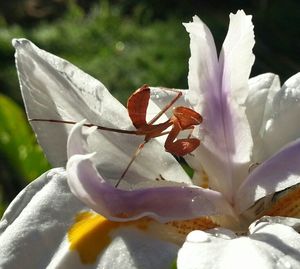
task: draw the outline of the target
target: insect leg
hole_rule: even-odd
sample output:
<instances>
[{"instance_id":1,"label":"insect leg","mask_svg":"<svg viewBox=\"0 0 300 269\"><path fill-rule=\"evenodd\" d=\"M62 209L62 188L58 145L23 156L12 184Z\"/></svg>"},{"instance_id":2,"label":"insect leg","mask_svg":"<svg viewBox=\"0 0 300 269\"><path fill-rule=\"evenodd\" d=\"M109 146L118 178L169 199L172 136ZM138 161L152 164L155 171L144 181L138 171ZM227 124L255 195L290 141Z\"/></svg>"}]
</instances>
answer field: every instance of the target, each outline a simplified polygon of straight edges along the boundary
<instances>
[{"instance_id":1,"label":"insect leg","mask_svg":"<svg viewBox=\"0 0 300 269\"><path fill-rule=\"evenodd\" d=\"M177 93L177 95L171 100L169 104L168 104L153 118L152 118L148 124L149 125L153 124L156 121L173 105L182 95L182 92L170 89L161 89L164 91L172 91Z\"/></svg>"},{"instance_id":2,"label":"insect leg","mask_svg":"<svg viewBox=\"0 0 300 269\"><path fill-rule=\"evenodd\" d=\"M138 147L132 157L126 168L120 177L115 185L116 189L117 188L123 178L124 178L130 167L141 151L144 146L148 141L149 140L146 140L142 142Z\"/></svg>"}]
</instances>

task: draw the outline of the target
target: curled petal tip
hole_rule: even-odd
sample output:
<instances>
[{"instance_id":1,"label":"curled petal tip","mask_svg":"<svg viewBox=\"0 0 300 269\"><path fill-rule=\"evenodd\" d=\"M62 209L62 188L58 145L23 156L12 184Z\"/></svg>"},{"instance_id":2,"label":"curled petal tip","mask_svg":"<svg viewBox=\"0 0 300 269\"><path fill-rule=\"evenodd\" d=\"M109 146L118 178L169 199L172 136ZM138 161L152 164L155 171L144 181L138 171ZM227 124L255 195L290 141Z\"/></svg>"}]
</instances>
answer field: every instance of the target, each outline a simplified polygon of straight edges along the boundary
<instances>
[{"instance_id":1,"label":"curled petal tip","mask_svg":"<svg viewBox=\"0 0 300 269\"><path fill-rule=\"evenodd\" d=\"M20 39L18 39L14 38L13 40L12 38L12 43L13 47L17 48L21 43Z\"/></svg>"},{"instance_id":2,"label":"curled petal tip","mask_svg":"<svg viewBox=\"0 0 300 269\"><path fill-rule=\"evenodd\" d=\"M26 40L28 39L22 38L15 38L13 39L12 40L12 44L15 49L16 49L20 46L25 45L23 44L27 44L31 41Z\"/></svg>"}]
</instances>

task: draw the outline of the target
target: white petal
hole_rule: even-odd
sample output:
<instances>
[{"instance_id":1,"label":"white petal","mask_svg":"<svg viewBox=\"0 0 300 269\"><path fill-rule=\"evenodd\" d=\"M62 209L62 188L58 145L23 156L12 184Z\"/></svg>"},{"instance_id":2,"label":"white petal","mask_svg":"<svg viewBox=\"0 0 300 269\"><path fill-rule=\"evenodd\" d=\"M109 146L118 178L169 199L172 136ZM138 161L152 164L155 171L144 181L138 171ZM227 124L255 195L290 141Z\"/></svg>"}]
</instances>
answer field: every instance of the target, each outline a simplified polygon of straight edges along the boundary
<instances>
[{"instance_id":1,"label":"white petal","mask_svg":"<svg viewBox=\"0 0 300 269\"><path fill-rule=\"evenodd\" d=\"M257 220L250 225L249 229L250 233L253 233L263 227L263 226L259 224L263 223L263 225L268 224L280 224L291 227L292 228L298 232L300 231L300 220L299 218L285 217L277 216L273 217L269 216L263 216L263 217Z\"/></svg>"},{"instance_id":2,"label":"white petal","mask_svg":"<svg viewBox=\"0 0 300 269\"><path fill-rule=\"evenodd\" d=\"M64 237L68 228L73 221L74 214L86 208L69 190L65 176L65 171L61 169L56 169L44 174L21 192L7 209L0 223L0 268L46 268L54 253ZM31 254L29 255L29 249Z\"/></svg>"},{"instance_id":3,"label":"white petal","mask_svg":"<svg viewBox=\"0 0 300 269\"><path fill-rule=\"evenodd\" d=\"M298 73L286 81L282 87L273 98L272 107L273 114L269 119L266 124L263 139L267 156L271 156L273 154L286 144L300 137L300 126L296 123L299 121L300 109L300 73Z\"/></svg>"},{"instance_id":4,"label":"white petal","mask_svg":"<svg viewBox=\"0 0 300 269\"><path fill-rule=\"evenodd\" d=\"M196 111L201 111L201 102L205 102L202 95L204 90L211 88L219 88L219 83L218 78L219 72L217 54L213 37L210 31L206 25L196 16L193 18L193 22L183 24L190 35L190 44L191 56L189 60L189 71L188 78L189 90L187 98L192 106L193 105Z\"/></svg>"},{"instance_id":5,"label":"white petal","mask_svg":"<svg viewBox=\"0 0 300 269\"><path fill-rule=\"evenodd\" d=\"M228 32L225 39L220 56L220 64L223 65L223 85L227 85L231 89L232 95L239 104L243 104L247 95L248 88L247 84L251 69L255 58L252 49L255 43L254 38L253 25L251 20L253 16L249 15L246 15L243 10L239 10L236 14L230 14L230 22Z\"/></svg>"},{"instance_id":6,"label":"white petal","mask_svg":"<svg viewBox=\"0 0 300 269\"><path fill-rule=\"evenodd\" d=\"M16 49L16 59L21 88L27 112L29 118L64 120L68 120L76 122L86 119L90 123L120 129L134 129L124 106L115 99L107 90L102 83L88 75L70 63L38 48L28 40L20 39L13 42ZM143 138L136 136L97 130L89 139L90 152L97 151L97 167L106 175L114 171L116 178L120 177ZM145 175L154 179L160 174L165 178L175 178L179 181L191 182L189 178L171 154L167 153L158 141L152 139L150 148L147 144L134 163L134 171L138 171L140 177ZM67 160L66 151L67 136L72 126L60 123L38 122L31 122L41 145L49 161L55 166L64 166Z\"/></svg>"},{"instance_id":7,"label":"white petal","mask_svg":"<svg viewBox=\"0 0 300 269\"><path fill-rule=\"evenodd\" d=\"M280 89L280 84L279 77L276 75L271 73L267 73L251 78L249 81L249 88L250 88L246 102L246 113L251 129L252 136L254 141L254 145L252 155L252 162L262 162L267 156L262 139L263 138L267 121L273 116L273 109L272 105L273 99L275 95Z\"/></svg>"},{"instance_id":8,"label":"white petal","mask_svg":"<svg viewBox=\"0 0 300 269\"><path fill-rule=\"evenodd\" d=\"M55 169L44 174L20 193L7 210L0 223L0 268L6 269L35 268L61 269L76 268L110 268L114 269L125 268L168 268L175 259L178 248L176 244L164 241L158 237L145 233L145 230L127 226L117 228L109 234L111 242L101 253L96 253L96 260L88 264L83 262L77 250L70 250L70 244L67 233L74 224L76 216L81 212L91 212L80 201L71 194L66 182L64 169ZM97 236L105 236L99 229ZM86 230L87 239L90 231Z\"/></svg>"},{"instance_id":9,"label":"white petal","mask_svg":"<svg viewBox=\"0 0 300 269\"><path fill-rule=\"evenodd\" d=\"M179 251L177 265L177 269L188 269L225 268L236 269L245 268L270 269L276 268L280 269L285 268L299 268L300 264L300 235L291 227L280 224L270 224L263 222L258 224L256 229L248 236L243 236L236 238L233 236L224 236L224 232L215 230L210 233L206 233L202 231L195 231L189 234L183 246ZM232 234L228 230L228 235Z\"/></svg>"},{"instance_id":10,"label":"white petal","mask_svg":"<svg viewBox=\"0 0 300 269\"><path fill-rule=\"evenodd\" d=\"M130 122L126 110L117 100L113 98L105 88L102 83L93 78L68 62L58 57L38 48L32 43L24 38L12 41L17 51L15 55L22 93L28 117L31 118L78 121L85 119L95 124L110 124L112 123L120 128L128 128ZM49 161L56 166L64 165L66 162L66 145L68 130L73 126L65 126L64 124L56 123L32 122L33 127L37 134L39 140Z\"/></svg>"},{"instance_id":11,"label":"white petal","mask_svg":"<svg viewBox=\"0 0 300 269\"><path fill-rule=\"evenodd\" d=\"M119 231L119 235L115 234L115 239L104 254L99 263L99 268L110 268L114 269L127 268L141 268L145 269L162 268L170 268L173 261L174 261L179 248L177 245L152 238L139 231L127 229L127 230Z\"/></svg>"},{"instance_id":12,"label":"white petal","mask_svg":"<svg viewBox=\"0 0 300 269\"><path fill-rule=\"evenodd\" d=\"M172 107L177 106L181 106L190 107L189 101L188 103L186 99L187 97L188 90L174 89L170 89L163 87L151 87L151 98L149 103L147 116L148 116L150 121L152 118L174 99L178 94L180 92L182 95L175 103L171 108L166 111L165 115L169 118L170 118L173 113ZM152 108L153 104L155 104L155 108ZM159 110L156 109L159 108Z\"/></svg>"},{"instance_id":13,"label":"white petal","mask_svg":"<svg viewBox=\"0 0 300 269\"><path fill-rule=\"evenodd\" d=\"M175 259L179 247L174 244L154 238L134 228L122 228L117 230L110 235L111 241L108 247L102 253L98 255L97 261L95 263L91 264L82 263L77 252L69 250L69 243L64 240L61 244L48 265L47 269L60 269L101 268L107 268L116 269L123 268L138 269L143 268L147 269L158 268L169 268Z\"/></svg>"}]
</instances>

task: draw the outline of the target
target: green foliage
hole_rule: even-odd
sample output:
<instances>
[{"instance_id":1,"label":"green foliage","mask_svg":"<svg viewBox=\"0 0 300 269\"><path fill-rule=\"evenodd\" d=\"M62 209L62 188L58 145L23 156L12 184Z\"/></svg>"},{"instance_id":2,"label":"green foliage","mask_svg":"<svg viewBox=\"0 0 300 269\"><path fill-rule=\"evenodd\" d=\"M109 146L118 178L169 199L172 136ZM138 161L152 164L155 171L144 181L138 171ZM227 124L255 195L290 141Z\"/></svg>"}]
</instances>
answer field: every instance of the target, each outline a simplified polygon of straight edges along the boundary
<instances>
[{"instance_id":1,"label":"green foliage","mask_svg":"<svg viewBox=\"0 0 300 269\"><path fill-rule=\"evenodd\" d=\"M122 15L117 7L111 7L104 2L100 7L95 7L89 16L85 16L82 10L74 4L70 5L68 12L60 19L51 24L43 22L33 28L23 29L16 26L0 30L0 56L10 64L5 64L0 76L0 80L5 85L5 90L16 91L14 96L20 103L16 74L11 58L13 54L13 49L10 44L12 37L26 37L42 48L68 60L103 82L118 98L124 102L133 90L146 83L153 86L164 85L171 87L187 88L187 69L189 53L188 36L179 20L170 19L164 22L156 21L146 25L139 23L139 18L129 18Z\"/></svg>"},{"instance_id":2,"label":"green foliage","mask_svg":"<svg viewBox=\"0 0 300 269\"><path fill-rule=\"evenodd\" d=\"M176 260L172 263L171 268L172 269L177 269L177 264Z\"/></svg>"},{"instance_id":3,"label":"green foliage","mask_svg":"<svg viewBox=\"0 0 300 269\"><path fill-rule=\"evenodd\" d=\"M1 154L6 156L10 163L12 163L19 173L24 177L27 182L31 181L41 174L40 173L49 169L49 165L45 159L41 148L37 145L36 140L29 126L23 110L7 97L0 95L0 150Z\"/></svg>"},{"instance_id":4,"label":"green foliage","mask_svg":"<svg viewBox=\"0 0 300 269\"><path fill-rule=\"evenodd\" d=\"M2 190L0 187L0 215L1 217L4 212L7 205L8 204L4 201L3 197Z\"/></svg>"},{"instance_id":5,"label":"green foliage","mask_svg":"<svg viewBox=\"0 0 300 269\"><path fill-rule=\"evenodd\" d=\"M227 29L228 21L228 13L240 8L245 8L247 13L252 14L255 25L256 40L255 53L257 59L253 70L253 75L271 71L277 73L284 80L299 69L299 62L296 57L299 46L291 44L299 32L296 13L297 7L296 1L289 2L282 6L279 1L272 1L272 4L254 4L249 1L242 2L233 0L225 4L221 1L218 9L208 3L193 1L189 4L178 1L174 1L174 10L168 10L170 2L163 3L157 0L152 2L133 1L116 1L117 4L110 4L106 1L101 1L87 13L72 1L67 7L67 11L55 20L51 22L44 20L39 21L35 24L24 27L17 25L5 25L5 21L0 19L0 51L1 69L0 76L1 90L21 104L21 100L15 68L13 62L13 49L11 45L11 38L26 37L42 48L68 60L75 64L85 71L103 82L114 95L124 102L133 90L145 83L152 85L162 85L170 87L187 88L187 79L189 51L189 38L181 23L190 20L193 15L197 14L210 26L215 37L218 49L220 48ZM288 14L288 21L284 14Z\"/></svg>"},{"instance_id":6,"label":"green foliage","mask_svg":"<svg viewBox=\"0 0 300 269\"><path fill-rule=\"evenodd\" d=\"M28 183L37 177L43 172L50 168L41 150L37 144L31 129L28 125L26 117L22 109L11 100L3 95L0 95L0 148L1 170L0 203L2 204L0 207L0 216L3 209L3 203L7 204L12 197L23 187Z\"/></svg>"}]
</instances>

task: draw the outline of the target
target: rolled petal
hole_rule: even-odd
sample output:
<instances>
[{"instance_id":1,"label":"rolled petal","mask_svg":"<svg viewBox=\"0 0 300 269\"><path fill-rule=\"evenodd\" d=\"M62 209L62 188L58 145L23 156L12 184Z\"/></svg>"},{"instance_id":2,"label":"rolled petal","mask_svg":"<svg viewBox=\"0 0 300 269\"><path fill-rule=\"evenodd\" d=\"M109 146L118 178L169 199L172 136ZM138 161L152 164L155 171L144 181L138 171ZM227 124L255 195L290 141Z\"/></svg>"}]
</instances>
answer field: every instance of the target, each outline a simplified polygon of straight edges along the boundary
<instances>
[{"instance_id":1,"label":"rolled petal","mask_svg":"<svg viewBox=\"0 0 300 269\"><path fill-rule=\"evenodd\" d=\"M203 216L212 215L233 214L231 207L219 192L214 191L197 187L190 187L187 185L164 181L160 184L149 184L141 182L133 185L129 185L126 189L120 188L122 181L118 188L114 187L115 182L109 183L96 169L93 163L93 154L88 154L82 155L82 152L86 151L85 140L81 132L82 125L79 124L74 126L69 138L69 148L73 146L73 141L81 141L80 145L77 144L76 148L80 154L76 154L72 151L74 155L70 157L67 166L68 181L71 191L88 206L100 214L111 220L118 221L127 221L137 219L145 216L149 216L161 222L176 220L191 219Z\"/></svg>"},{"instance_id":2,"label":"rolled petal","mask_svg":"<svg viewBox=\"0 0 300 269\"><path fill-rule=\"evenodd\" d=\"M203 116L203 123L198 137L202 138L202 145L193 153L195 158L188 156L187 159L196 170L199 162L202 164L209 177L211 187L221 192L226 196L228 200L232 200L234 191L239 185L246 174L252 148L252 140L250 128L245 113L245 108L240 105L248 88L248 77L253 62L252 47L254 43L253 27L251 21L251 17L247 16L241 11L236 14L230 16L230 23L228 33L223 48L220 63L218 63L214 44L210 33L206 26L198 19L191 23L186 25L187 30L190 34L191 40L191 55L189 69L189 79L190 103L196 102L193 107Z\"/></svg>"},{"instance_id":3,"label":"rolled petal","mask_svg":"<svg viewBox=\"0 0 300 269\"><path fill-rule=\"evenodd\" d=\"M258 166L247 178L236 193L235 202L237 209L240 213L248 208L261 198L288 188L292 186L300 183L300 141L299 139L289 144L279 152Z\"/></svg>"},{"instance_id":4,"label":"rolled petal","mask_svg":"<svg viewBox=\"0 0 300 269\"><path fill-rule=\"evenodd\" d=\"M114 269L125 268L169 268L176 257L178 246L171 241L165 240L154 234L149 234L149 222L124 225L107 221L103 217L91 212L71 193L67 184L66 175L64 169L55 169L46 173L36 180L20 193L8 208L0 222L0 268L6 269L35 268L62 269L87 268L110 268Z\"/></svg>"},{"instance_id":5,"label":"rolled petal","mask_svg":"<svg viewBox=\"0 0 300 269\"><path fill-rule=\"evenodd\" d=\"M276 75L271 73L267 73L251 78L249 81L249 91L247 99L245 104L246 108L246 113L251 129L254 145L253 144L252 161L253 163L260 162L264 161L269 156L264 147L263 138L265 133L267 121L273 116L273 107L272 105L275 94L280 90L280 84L279 77Z\"/></svg>"},{"instance_id":6,"label":"rolled petal","mask_svg":"<svg viewBox=\"0 0 300 269\"><path fill-rule=\"evenodd\" d=\"M250 236L243 236L235 238L231 231L215 229L208 233L201 231L194 231L188 235L185 243L178 253L177 268L180 269L228 268L253 268L264 269L299 268L300 266L300 235L292 228L285 225L274 223L261 222L254 228L250 228Z\"/></svg>"},{"instance_id":7,"label":"rolled petal","mask_svg":"<svg viewBox=\"0 0 300 269\"><path fill-rule=\"evenodd\" d=\"M18 39L13 41L16 51L15 56L22 93L27 113L29 119L67 120L77 122L86 119L88 123L119 129L134 130L127 112L126 108L109 93L102 83L82 71L70 63L37 47L27 39ZM95 160L96 165L105 174L110 174L111 170L107 168L107 163L114 164L115 177L119 177L126 167L143 138L131 135L98 130L89 140L90 151L100 152ZM151 149L146 146L134 164L136 173L142 178L145 173L147 179L154 179L160 175L166 178L173 178L187 183L191 181L173 156L165 151L161 143L153 139L151 143ZM67 151L66 147L68 135L72 126L61 123L35 121L31 123L37 135L39 141L49 161L55 166L65 166L67 159Z\"/></svg>"}]
</instances>

